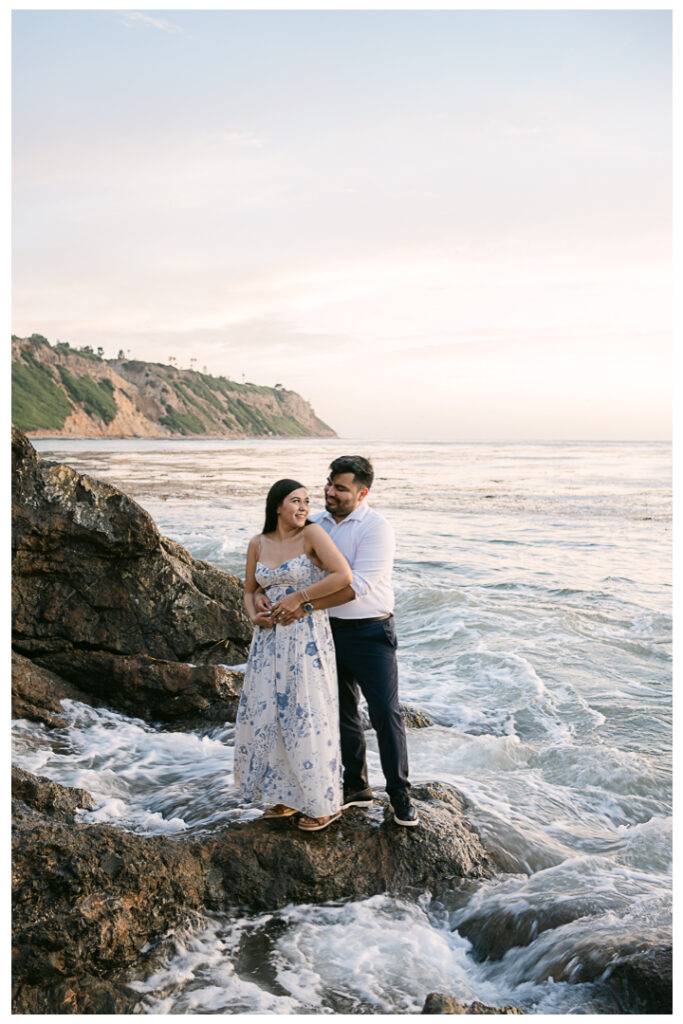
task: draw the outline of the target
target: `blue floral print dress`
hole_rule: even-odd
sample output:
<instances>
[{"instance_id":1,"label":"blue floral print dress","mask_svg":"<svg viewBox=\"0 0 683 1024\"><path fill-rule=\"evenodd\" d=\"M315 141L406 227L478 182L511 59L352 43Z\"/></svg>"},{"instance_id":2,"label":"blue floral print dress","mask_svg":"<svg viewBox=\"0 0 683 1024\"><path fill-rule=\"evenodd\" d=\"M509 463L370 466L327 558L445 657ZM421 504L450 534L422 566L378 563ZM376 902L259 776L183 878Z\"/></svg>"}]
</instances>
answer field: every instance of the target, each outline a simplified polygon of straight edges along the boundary
<instances>
[{"instance_id":1,"label":"blue floral print dress","mask_svg":"<svg viewBox=\"0 0 683 1024\"><path fill-rule=\"evenodd\" d=\"M313 817L327 816L339 810L343 801L337 678L334 645L327 611L315 611L287 625L276 625L270 628L255 627L250 649L237 717L234 770L236 783L244 799L270 805L281 803ZM311 585L326 575L304 553L273 569L257 563L255 578L273 604L283 596Z\"/></svg>"}]
</instances>

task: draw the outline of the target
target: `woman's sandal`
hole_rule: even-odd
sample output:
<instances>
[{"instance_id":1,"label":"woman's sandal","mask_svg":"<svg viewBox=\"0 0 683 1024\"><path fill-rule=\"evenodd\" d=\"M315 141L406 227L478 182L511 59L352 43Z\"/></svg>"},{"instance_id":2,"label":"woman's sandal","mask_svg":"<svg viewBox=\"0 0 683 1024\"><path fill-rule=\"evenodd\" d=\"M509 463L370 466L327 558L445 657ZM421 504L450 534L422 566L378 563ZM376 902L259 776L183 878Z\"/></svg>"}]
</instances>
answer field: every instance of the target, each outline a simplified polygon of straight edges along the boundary
<instances>
[{"instance_id":1,"label":"woman's sandal","mask_svg":"<svg viewBox=\"0 0 683 1024\"><path fill-rule=\"evenodd\" d=\"M278 819L287 818L300 812L283 804L277 804L272 807L264 811L260 818L265 819Z\"/></svg>"},{"instance_id":2,"label":"woman's sandal","mask_svg":"<svg viewBox=\"0 0 683 1024\"><path fill-rule=\"evenodd\" d=\"M322 830L341 817L341 810L331 815L324 817L314 818L304 815L299 819L298 828L304 831L310 832Z\"/></svg>"}]
</instances>

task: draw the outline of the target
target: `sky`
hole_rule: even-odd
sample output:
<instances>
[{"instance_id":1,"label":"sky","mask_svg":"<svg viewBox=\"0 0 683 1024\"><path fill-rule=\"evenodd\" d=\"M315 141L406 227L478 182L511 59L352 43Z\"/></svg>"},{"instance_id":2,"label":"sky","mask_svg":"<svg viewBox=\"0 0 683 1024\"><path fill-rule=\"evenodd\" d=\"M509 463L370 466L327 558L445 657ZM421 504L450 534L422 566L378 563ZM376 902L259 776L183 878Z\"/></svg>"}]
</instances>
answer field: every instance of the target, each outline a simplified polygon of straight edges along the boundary
<instances>
[{"instance_id":1,"label":"sky","mask_svg":"<svg viewBox=\"0 0 683 1024\"><path fill-rule=\"evenodd\" d=\"M299 392L340 435L348 438L444 440L669 439L671 430L671 12L651 10L146 11L14 11L12 47L13 210L12 331L102 348L110 358L122 348L134 358L176 363L260 384L281 384Z\"/></svg>"}]
</instances>

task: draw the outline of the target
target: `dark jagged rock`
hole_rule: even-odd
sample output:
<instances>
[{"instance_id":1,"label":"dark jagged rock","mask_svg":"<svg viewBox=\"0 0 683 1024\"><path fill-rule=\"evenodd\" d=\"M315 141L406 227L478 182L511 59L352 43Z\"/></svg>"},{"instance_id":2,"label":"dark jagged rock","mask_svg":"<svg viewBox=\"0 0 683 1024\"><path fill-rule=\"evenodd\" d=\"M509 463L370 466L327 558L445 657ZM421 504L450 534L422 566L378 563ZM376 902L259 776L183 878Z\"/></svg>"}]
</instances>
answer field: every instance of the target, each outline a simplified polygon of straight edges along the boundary
<instances>
[{"instance_id":1,"label":"dark jagged rock","mask_svg":"<svg viewBox=\"0 0 683 1024\"><path fill-rule=\"evenodd\" d=\"M443 993L430 993L426 998L422 1013L429 1014L523 1014L522 1010L517 1007L509 1005L501 1007L495 1007L476 1001L468 1004L461 1002L454 997Z\"/></svg>"},{"instance_id":2,"label":"dark jagged rock","mask_svg":"<svg viewBox=\"0 0 683 1024\"><path fill-rule=\"evenodd\" d=\"M185 845L160 837L142 837L109 826L73 824L73 813L79 801L74 790L56 794L63 787L39 778L25 779L26 773L18 773L18 798L13 803L13 999L16 1012L107 1012L106 1006L130 1005L130 995L111 979L137 961L145 944L185 919L190 911L203 905L204 869L200 858Z\"/></svg>"},{"instance_id":3,"label":"dark jagged rock","mask_svg":"<svg viewBox=\"0 0 683 1024\"><path fill-rule=\"evenodd\" d=\"M616 997L622 1013L657 1014L672 1014L673 1008L672 946L642 951L616 958L608 967L603 976Z\"/></svg>"},{"instance_id":4,"label":"dark jagged rock","mask_svg":"<svg viewBox=\"0 0 683 1024\"><path fill-rule=\"evenodd\" d=\"M53 672L35 664L30 660L12 651L12 717L16 719L22 718L40 722L51 728L65 726L65 720L62 716L61 700L67 698L77 700L86 701L90 698L76 687Z\"/></svg>"},{"instance_id":5,"label":"dark jagged rock","mask_svg":"<svg viewBox=\"0 0 683 1024\"><path fill-rule=\"evenodd\" d=\"M202 721L235 721L244 673L232 671L222 665L199 665L159 660L150 657L117 655L104 651L88 651L71 649L35 659L40 664L47 662L60 674L125 713L151 721L176 722L180 720L184 725L191 719Z\"/></svg>"},{"instance_id":6,"label":"dark jagged rock","mask_svg":"<svg viewBox=\"0 0 683 1024\"><path fill-rule=\"evenodd\" d=\"M259 820L231 825L208 837L171 839L131 834L111 826L74 823L75 808L88 805L87 793L68 790L19 770L14 805L13 873L14 923L14 1003L16 1012L111 1012L86 1007L124 1005L130 994L122 978L139 963L143 948L204 907L223 909L240 905L256 910L280 907L292 901L318 901L391 891L408 893L444 884L449 877L484 877L491 869L485 852L463 815L464 801L450 786L434 783L413 788L422 827L410 830L395 825L381 802L368 811L347 811L339 823L319 834L305 835L292 820L276 823Z\"/></svg>"},{"instance_id":7,"label":"dark jagged rock","mask_svg":"<svg viewBox=\"0 0 683 1024\"><path fill-rule=\"evenodd\" d=\"M119 979L115 975L107 981L87 973L78 976L66 977L58 983L34 985L23 984L15 986L12 1007L13 1014L133 1014L139 1002L139 995L126 986L125 975Z\"/></svg>"},{"instance_id":8,"label":"dark jagged rock","mask_svg":"<svg viewBox=\"0 0 683 1024\"><path fill-rule=\"evenodd\" d=\"M216 890L208 892L209 906L219 907L227 892L232 900L256 910L278 908L289 902L316 902L353 896L366 896L381 892L437 889L453 878L489 878L493 866L477 835L464 816L465 801L453 788L440 782L414 786L410 793L421 817L419 828L408 829L395 825L386 803L376 801L368 811L352 810L323 832L304 835L292 819L279 823L257 821L233 825L201 844L213 863Z\"/></svg>"},{"instance_id":9,"label":"dark jagged rock","mask_svg":"<svg viewBox=\"0 0 683 1024\"><path fill-rule=\"evenodd\" d=\"M433 722L426 714L411 706L401 703L400 706L401 716L406 727L409 728L424 728L432 726ZM363 702L360 709L361 725L364 730L368 730L372 728L367 705Z\"/></svg>"},{"instance_id":10,"label":"dark jagged rock","mask_svg":"<svg viewBox=\"0 0 683 1024\"><path fill-rule=\"evenodd\" d=\"M215 712L223 694L227 698L226 717L235 703L232 685L222 672L193 673L186 666L181 669L149 667L157 662L220 666L244 662L253 629L242 608L242 583L236 578L194 558L178 544L161 536L149 514L116 488L63 466L41 460L23 434L13 429L13 645L18 652L55 671L87 692L103 696L114 706L142 680L150 695L166 687L173 715L182 704L185 713ZM132 659L119 662L116 685L105 686L102 676L116 657ZM92 655L91 670L67 670L81 656L84 665ZM162 717L163 699L154 710L155 717Z\"/></svg>"},{"instance_id":11,"label":"dark jagged rock","mask_svg":"<svg viewBox=\"0 0 683 1024\"><path fill-rule=\"evenodd\" d=\"M401 704L400 707L402 718L407 728L425 728L430 727L434 724L430 718L423 712L418 709L406 704Z\"/></svg>"},{"instance_id":12,"label":"dark jagged rock","mask_svg":"<svg viewBox=\"0 0 683 1024\"><path fill-rule=\"evenodd\" d=\"M39 812L48 814L56 820L73 821L76 810L80 808L91 809L95 808L95 801L87 791L77 788L61 786L44 777L34 775L17 766L12 766L12 797Z\"/></svg>"}]
</instances>

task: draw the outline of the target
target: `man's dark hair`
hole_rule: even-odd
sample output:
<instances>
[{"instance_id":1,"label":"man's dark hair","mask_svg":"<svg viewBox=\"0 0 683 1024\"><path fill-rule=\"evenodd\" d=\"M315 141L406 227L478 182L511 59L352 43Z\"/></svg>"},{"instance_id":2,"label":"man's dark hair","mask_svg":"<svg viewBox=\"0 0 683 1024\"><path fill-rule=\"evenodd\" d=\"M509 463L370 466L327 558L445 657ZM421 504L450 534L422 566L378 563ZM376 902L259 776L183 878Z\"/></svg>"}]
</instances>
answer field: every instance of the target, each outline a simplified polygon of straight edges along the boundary
<instances>
[{"instance_id":1,"label":"man's dark hair","mask_svg":"<svg viewBox=\"0 0 683 1024\"><path fill-rule=\"evenodd\" d=\"M331 478L344 473L353 473L353 480L354 484L359 484L363 487L371 488L374 478L374 471L371 462L367 459L361 456L340 456L331 463L329 468Z\"/></svg>"},{"instance_id":2,"label":"man's dark hair","mask_svg":"<svg viewBox=\"0 0 683 1024\"><path fill-rule=\"evenodd\" d=\"M265 518L264 526L262 533L267 534L273 532L277 527L278 509L286 497L295 490L302 488L304 485L293 479L285 478L275 482L271 487L268 493L266 501ZM309 525L308 518L305 525Z\"/></svg>"}]
</instances>

